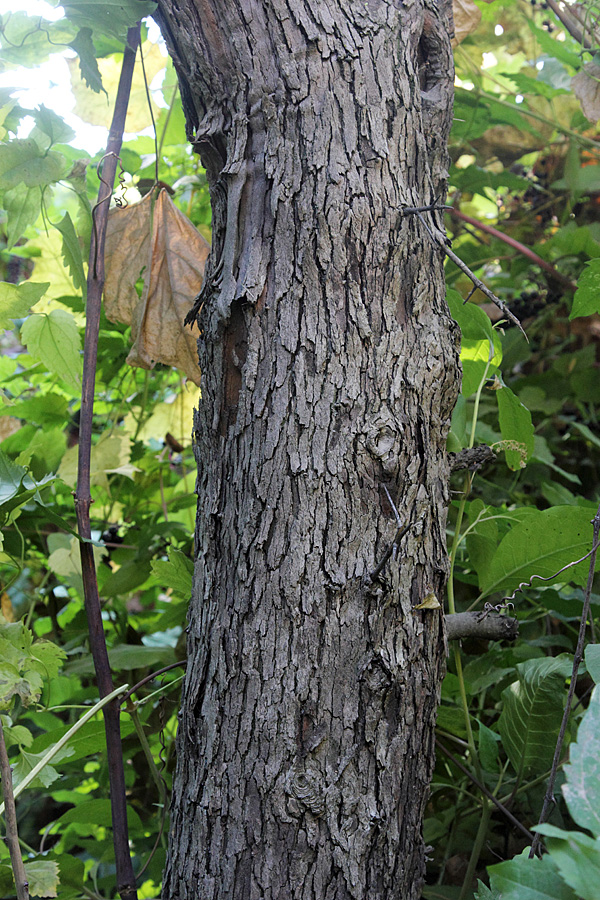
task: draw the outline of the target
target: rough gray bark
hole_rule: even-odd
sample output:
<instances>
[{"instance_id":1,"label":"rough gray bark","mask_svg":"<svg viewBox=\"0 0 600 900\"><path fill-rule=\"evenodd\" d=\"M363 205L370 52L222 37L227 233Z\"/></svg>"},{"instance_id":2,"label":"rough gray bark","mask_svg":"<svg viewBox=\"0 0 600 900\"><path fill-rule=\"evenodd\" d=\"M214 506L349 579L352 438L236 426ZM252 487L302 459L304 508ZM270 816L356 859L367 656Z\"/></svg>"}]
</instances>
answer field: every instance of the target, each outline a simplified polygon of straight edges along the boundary
<instances>
[{"instance_id":1,"label":"rough gray bark","mask_svg":"<svg viewBox=\"0 0 600 900\"><path fill-rule=\"evenodd\" d=\"M200 302L202 401L194 422L198 477L197 561L189 624L189 657L180 718L170 846L163 897L172 900L349 900L418 898L424 867L421 821L433 764L433 729L444 657L441 610L413 610L431 591L441 597L447 570L444 536L449 470L444 443L458 388L457 337L444 300L442 254L415 216L401 217L398 208L444 201L446 180L446 139L451 119L452 67L445 4L418 0L159 0L160 21L180 78L190 138L207 168L213 206L213 250ZM376 582L367 580L398 529L384 486L410 530Z\"/></svg>"}]
</instances>

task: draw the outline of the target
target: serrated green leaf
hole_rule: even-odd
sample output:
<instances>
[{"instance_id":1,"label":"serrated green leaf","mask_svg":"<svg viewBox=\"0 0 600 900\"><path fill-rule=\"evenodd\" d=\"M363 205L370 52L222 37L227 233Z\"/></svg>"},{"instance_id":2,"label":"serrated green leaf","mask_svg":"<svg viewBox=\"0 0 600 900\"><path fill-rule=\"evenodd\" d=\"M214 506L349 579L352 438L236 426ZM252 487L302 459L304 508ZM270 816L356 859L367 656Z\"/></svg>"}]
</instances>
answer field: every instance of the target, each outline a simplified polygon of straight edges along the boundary
<instances>
[{"instance_id":1,"label":"serrated green leaf","mask_svg":"<svg viewBox=\"0 0 600 900\"><path fill-rule=\"evenodd\" d=\"M32 753L22 748L12 768L13 778L13 785L15 789L29 774L32 770L44 757L48 753L48 749L41 753ZM27 788L47 788L59 778L60 774L53 765L45 764ZM69 758L72 752L67 745L57 752L53 758L53 764Z\"/></svg>"},{"instance_id":2,"label":"serrated green leaf","mask_svg":"<svg viewBox=\"0 0 600 900\"><path fill-rule=\"evenodd\" d=\"M590 524L591 512L589 508L570 505L555 507L542 511L535 510L522 521L513 527L503 539L497 549L487 571L482 578L481 590L483 596L500 591L508 593L515 589L520 582L528 582L533 574L554 580L582 585L586 582L589 564L586 560L560 574L555 579L551 578L562 567L584 556L591 549L592 533ZM537 586L534 578L532 585Z\"/></svg>"},{"instance_id":3,"label":"serrated green leaf","mask_svg":"<svg viewBox=\"0 0 600 900\"><path fill-rule=\"evenodd\" d=\"M569 318L571 320L581 316L588 316L600 312L600 259L596 258L588 261L585 268L579 277L571 311Z\"/></svg>"},{"instance_id":4,"label":"serrated green leaf","mask_svg":"<svg viewBox=\"0 0 600 900\"><path fill-rule=\"evenodd\" d=\"M30 896L48 898L58 897L59 873L59 867L56 861L44 859L27 861L24 866L27 877L29 883L28 890Z\"/></svg>"},{"instance_id":5,"label":"serrated green leaf","mask_svg":"<svg viewBox=\"0 0 600 900\"><path fill-rule=\"evenodd\" d=\"M533 453L534 447L534 430L530 412L509 388L505 386L495 392L498 405L499 423L503 441L507 442L504 447L506 463L511 470L517 471L524 466Z\"/></svg>"},{"instance_id":6,"label":"serrated green leaf","mask_svg":"<svg viewBox=\"0 0 600 900\"><path fill-rule=\"evenodd\" d=\"M22 326L21 333L22 339L33 357L42 361L47 368L74 388L79 388L81 381L81 361L80 352L81 344L78 328L72 315L63 310L53 310L49 315L35 314L28 317Z\"/></svg>"},{"instance_id":7,"label":"serrated green leaf","mask_svg":"<svg viewBox=\"0 0 600 900\"><path fill-rule=\"evenodd\" d=\"M600 689L597 685L593 691L589 706L579 727L576 743L571 745L569 764L565 767L566 781L562 789L572 818L580 827L589 829L596 838L600 837ZM598 666L599 654L589 653L590 662L595 655L595 665ZM587 650L599 650L598 645L588 646ZM586 666L588 656L586 651Z\"/></svg>"},{"instance_id":8,"label":"serrated green leaf","mask_svg":"<svg viewBox=\"0 0 600 900\"><path fill-rule=\"evenodd\" d=\"M39 216L41 205L41 187L28 187L22 183L4 192L3 204L7 217L7 249L11 249L21 237L29 225L33 225Z\"/></svg>"},{"instance_id":9,"label":"serrated green leaf","mask_svg":"<svg viewBox=\"0 0 600 900\"><path fill-rule=\"evenodd\" d=\"M75 39L71 42L70 46L78 55L81 74L82 78L88 87L97 93L104 91L101 75L97 61L95 48L92 39L92 30L88 27L82 27L79 30Z\"/></svg>"},{"instance_id":10,"label":"serrated green leaf","mask_svg":"<svg viewBox=\"0 0 600 900\"><path fill-rule=\"evenodd\" d=\"M62 18L54 22L47 20L40 16L30 16L20 10L4 16L2 22L2 62L18 66L38 65L43 62L52 54L59 52L62 44L66 47L75 36L76 28L68 19Z\"/></svg>"},{"instance_id":11,"label":"serrated green leaf","mask_svg":"<svg viewBox=\"0 0 600 900\"><path fill-rule=\"evenodd\" d=\"M551 856L546 855L541 858L528 859L529 848L525 848L521 855L489 868L491 889L499 892L503 900L577 900L576 895L569 886L565 884Z\"/></svg>"},{"instance_id":12,"label":"serrated green leaf","mask_svg":"<svg viewBox=\"0 0 600 900\"><path fill-rule=\"evenodd\" d=\"M26 282L16 285L5 282L0 282L0 329L10 329L14 327L13 320L25 317L33 305L39 301L49 287L49 282L43 283L36 283Z\"/></svg>"},{"instance_id":13,"label":"serrated green leaf","mask_svg":"<svg viewBox=\"0 0 600 900\"><path fill-rule=\"evenodd\" d=\"M600 841L580 832L567 832L547 823L538 826L535 830L546 836L546 843L550 851L551 858L566 883L572 887L580 900L598 900L598 885L600 881Z\"/></svg>"},{"instance_id":14,"label":"serrated green leaf","mask_svg":"<svg viewBox=\"0 0 600 900\"><path fill-rule=\"evenodd\" d=\"M541 775L551 764L554 752L555 741L562 719L565 695L564 688L565 680L572 672L572 660L564 654L555 658L531 659L517 666L518 679L502 692L504 706L497 724L503 745L512 766L519 775Z\"/></svg>"},{"instance_id":15,"label":"serrated green leaf","mask_svg":"<svg viewBox=\"0 0 600 900\"><path fill-rule=\"evenodd\" d=\"M17 495L21 486L22 481L26 473L26 469L16 464L0 449L0 505L5 503Z\"/></svg>"},{"instance_id":16,"label":"serrated green leaf","mask_svg":"<svg viewBox=\"0 0 600 900\"><path fill-rule=\"evenodd\" d=\"M588 644L585 650L585 664L588 672L596 684L600 684L600 644Z\"/></svg>"},{"instance_id":17,"label":"serrated green leaf","mask_svg":"<svg viewBox=\"0 0 600 900\"><path fill-rule=\"evenodd\" d=\"M45 150L55 144L60 143L68 144L75 137L75 133L58 114L42 105L37 109L32 111L31 113L37 125L28 137L33 139Z\"/></svg>"},{"instance_id":18,"label":"serrated green leaf","mask_svg":"<svg viewBox=\"0 0 600 900\"><path fill-rule=\"evenodd\" d=\"M66 212L62 220L55 226L62 236L62 248L63 258L76 287L82 291L84 301L87 293L87 287L80 244L72 221L68 212Z\"/></svg>"},{"instance_id":19,"label":"serrated green leaf","mask_svg":"<svg viewBox=\"0 0 600 900\"><path fill-rule=\"evenodd\" d=\"M160 583L170 588L176 593L185 598L191 597L193 569L193 562L180 551L172 550L169 554L169 561L153 560L151 564L152 573Z\"/></svg>"},{"instance_id":20,"label":"serrated green leaf","mask_svg":"<svg viewBox=\"0 0 600 900\"><path fill-rule=\"evenodd\" d=\"M0 146L0 189L8 190L23 182L28 187L48 185L58 181L66 172L66 160L62 155L54 151L44 153L33 138L26 139L16 139Z\"/></svg>"}]
</instances>

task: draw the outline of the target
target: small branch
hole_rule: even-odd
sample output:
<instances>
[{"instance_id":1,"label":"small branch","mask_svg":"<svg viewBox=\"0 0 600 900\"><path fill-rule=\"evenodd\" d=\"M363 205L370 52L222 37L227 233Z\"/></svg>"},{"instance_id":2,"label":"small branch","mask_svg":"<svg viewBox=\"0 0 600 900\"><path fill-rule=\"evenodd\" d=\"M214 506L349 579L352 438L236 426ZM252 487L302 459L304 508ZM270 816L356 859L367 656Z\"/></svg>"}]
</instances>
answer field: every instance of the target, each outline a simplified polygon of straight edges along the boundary
<instances>
[{"instance_id":1,"label":"small branch","mask_svg":"<svg viewBox=\"0 0 600 900\"><path fill-rule=\"evenodd\" d=\"M461 772L468 777L471 781L496 807L508 820L530 840L533 838L533 834L473 775L436 737L436 745L451 761Z\"/></svg>"},{"instance_id":2,"label":"small branch","mask_svg":"<svg viewBox=\"0 0 600 900\"><path fill-rule=\"evenodd\" d=\"M449 454L450 458L450 466L451 472L467 469L473 473L486 463L495 461L496 457L492 448L485 444L473 448L467 448L455 453Z\"/></svg>"},{"instance_id":3,"label":"small branch","mask_svg":"<svg viewBox=\"0 0 600 900\"><path fill-rule=\"evenodd\" d=\"M549 276L564 287L573 292L577 289L577 285L561 273L553 266L525 245L503 233L493 227L467 215L452 207L450 213L453 217L469 224L475 228L505 243L533 262L549 274Z\"/></svg>"},{"instance_id":4,"label":"small branch","mask_svg":"<svg viewBox=\"0 0 600 900\"><path fill-rule=\"evenodd\" d=\"M17 900L29 900L29 886L19 846L19 842L15 802L13 792L11 767L6 748L2 726L0 722L0 771L5 810L6 835L5 840L9 850L16 888Z\"/></svg>"},{"instance_id":5,"label":"small branch","mask_svg":"<svg viewBox=\"0 0 600 900\"><path fill-rule=\"evenodd\" d=\"M128 30L117 96L102 171L98 173L101 181L97 203L93 211L93 224L88 273L78 469L75 503L79 533L85 608L88 624L90 645L101 699L114 690L105 638L93 553L89 512L92 501L90 487L91 454L93 411L102 292L104 285L104 248L110 201L121 147L137 49L140 38L140 24ZM125 782L119 718L121 705L116 698L104 707L114 848L117 878L117 889L123 900L137 900L136 882L129 849Z\"/></svg>"},{"instance_id":6,"label":"small branch","mask_svg":"<svg viewBox=\"0 0 600 900\"><path fill-rule=\"evenodd\" d=\"M592 45L590 39L584 35L584 33L573 16L566 10L561 9L556 0L546 0L548 6L553 12L572 37L580 44L587 49L590 49Z\"/></svg>"},{"instance_id":7,"label":"small branch","mask_svg":"<svg viewBox=\"0 0 600 900\"><path fill-rule=\"evenodd\" d=\"M410 529L411 525L402 525L400 518L399 513L386 486L382 485L384 489L398 525L398 529L392 542L385 552L380 562L373 571L369 573L364 577L363 582L366 586L371 585L379 576L390 558L391 557L395 558L401 540Z\"/></svg>"},{"instance_id":8,"label":"small branch","mask_svg":"<svg viewBox=\"0 0 600 900\"><path fill-rule=\"evenodd\" d=\"M432 240L455 264L490 301L500 309L504 316L519 328L527 340L527 336L519 321L502 300L495 295L471 270L456 254L449 246L449 242L445 234L436 228L436 234L432 231L417 207L401 207L399 211L400 215L415 213L427 231Z\"/></svg>"},{"instance_id":9,"label":"small branch","mask_svg":"<svg viewBox=\"0 0 600 900\"><path fill-rule=\"evenodd\" d=\"M147 676L126 692L121 701L121 705L125 703L139 688L163 674L175 668L186 667L187 663L187 660L182 660L168 665L154 672Z\"/></svg>"},{"instance_id":10,"label":"small branch","mask_svg":"<svg viewBox=\"0 0 600 900\"><path fill-rule=\"evenodd\" d=\"M466 612L445 615L446 631L448 640L460 640L466 638L475 638L485 640L498 640L514 641L518 635L518 620L512 617L491 613L482 618L481 612Z\"/></svg>"},{"instance_id":11,"label":"small branch","mask_svg":"<svg viewBox=\"0 0 600 900\"><path fill-rule=\"evenodd\" d=\"M554 785L560 762L564 739L572 707L577 681L578 670L583 657L584 642L591 601L591 597L600 532L600 505L592 521L593 529L593 548L591 552L587 581L581 617L578 639L573 660L572 674L567 695L567 699L555 750L554 756L539 822L538 825L546 822L555 803L554 794ZM539 853L543 837L537 832L533 840L529 856L530 858Z\"/></svg>"}]
</instances>

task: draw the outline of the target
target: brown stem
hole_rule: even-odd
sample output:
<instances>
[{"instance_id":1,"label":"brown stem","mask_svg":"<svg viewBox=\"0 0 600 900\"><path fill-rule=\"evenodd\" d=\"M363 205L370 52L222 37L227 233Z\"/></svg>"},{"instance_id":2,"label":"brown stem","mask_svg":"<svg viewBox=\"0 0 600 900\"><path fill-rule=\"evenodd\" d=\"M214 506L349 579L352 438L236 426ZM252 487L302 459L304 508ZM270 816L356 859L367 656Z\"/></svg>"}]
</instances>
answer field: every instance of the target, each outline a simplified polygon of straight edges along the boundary
<instances>
[{"instance_id":1,"label":"brown stem","mask_svg":"<svg viewBox=\"0 0 600 900\"><path fill-rule=\"evenodd\" d=\"M518 241L504 234L492 226L484 223L463 213L453 207L450 212L453 217L465 222L489 235L502 241L529 259L549 274L554 280L558 282L564 287L574 292L577 288L577 285L557 270L553 265L549 263L525 245Z\"/></svg>"},{"instance_id":2,"label":"brown stem","mask_svg":"<svg viewBox=\"0 0 600 900\"><path fill-rule=\"evenodd\" d=\"M554 0L546 0L548 6L554 13L561 23L575 40L584 47L588 49L592 46L590 39L584 35L584 33L572 15L566 10L561 9L560 5Z\"/></svg>"},{"instance_id":3,"label":"brown stem","mask_svg":"<svg viewBox=\"0 0 600 900\"><path fill-rule=\"evenodd\" d=\"M19 846L16 810L13 792L11 768L6 748L2 726L0 723L0 771L5 810L6 835L5 840L9 850L16 888L17 900L29 900L29 886Z\"/></svg>"},{"instance_id":4,"label":"brown stem","mask_svg":"<svg viewBox=\"0 0 600 900\"><path fill-rule=\"evenodd\" d=\"M578 670L583 657L584 642L591 601L591 596L600 531L600 505L592 521L593 529L593 548L590 559L586 588L581 616L579 633L576 649L574 654L572 672L565 708L557 741L552 765L540 817L539 824L546 822L555 803L554 794L554 785L559 766L563 743L570 715L577 682ZM533 840L529 856L531 858L540 851L542 837L538 832Z\"/></svg>"},{"instance_id":5,"label":"brown stem","mask_svg":"<svg viewBox=\"0 0 600 900\"><path fill-rule=\"evenodd\" d=\"M80 425L79 460L75 504L79 533L85 606L88 623L90 644L100 696L104 697L114 689L105 639L92 545L89 511L92 501L90 489L90 471L94 394L102 291L104 284L104 247L109 207L122 140L136 54L140 38L140 24L128 31L116 101L101 176L102 182L93 216L94 225L90 249L87 289L86 318ZM104 707L113 834L118 890L122 900L137 900L135 877L129 849L125 783L120 732L120 701L116 699Z\"/></svg>"}]
</instances>

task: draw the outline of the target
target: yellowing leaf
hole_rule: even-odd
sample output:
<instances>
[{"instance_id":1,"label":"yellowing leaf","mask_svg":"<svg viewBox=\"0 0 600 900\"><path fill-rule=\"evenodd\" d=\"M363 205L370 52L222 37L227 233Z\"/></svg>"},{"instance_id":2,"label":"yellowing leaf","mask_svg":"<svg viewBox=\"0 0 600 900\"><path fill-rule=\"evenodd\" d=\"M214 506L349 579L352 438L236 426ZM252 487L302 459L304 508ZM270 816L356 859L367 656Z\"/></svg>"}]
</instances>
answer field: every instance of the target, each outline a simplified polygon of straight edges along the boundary
<instances>
[{"instance_id":1,"label":"yellowing leaf","mask_svg":"<svg viewBox=\"0 0 600 900\"><path fill-rule=\"evenodd\" d=\"M154 201L150 194L139 203L124 210L113 210L110 215L106 241L106 270L105 297L107 318L131 324L133 344L128 360L133 365L151 369L157 363L173 366L184 372L196 384L200 383L197 349L198 330L184 325L184 319L202 284L205 263L210 249L206 241L163 190ZM144 265L144 286L141 298L137 295L135 284Z\"/></svg>"},{"instance_id":2,"label":"yellowing leaf","mask_svg":"<svg viewBox=\"0 0 600 900\"><path fill-rule=\"evenodd\" d=\"M452 40L452 46L455 47L470 34L475 31L481 19L481 12L473 0L453 0L453 8L454 28L455 34Z\"/></svg>"},{"instance_id":3,"label":"yellowing leaf","mask_svg":"<svg viewBox=\"0 0 600 900\"><path fill-rule=\"evenodd\" d=\"M49 287L43 300L65 296L74 296L79 293L76 289L64 265L62 253L62 237L56 229L52 229L47 235L41 233L36 237L35 245L40 251L41 255L35 258L34 272L33 276L35 280L49 282ZM35 311L41 311L40 307Z\"/></svg>"},{"instance_id":4,"label":"yellowing leaf","mask_svg":"<svg viewBox=\"0 0 600 900\"><path fill-rule=\"evenodd\" d=\"M108 483L107 474L112 473L123 474L131 478L138 469L130 463L130 450L131 440L129 436L120 432L111 434L106 431L92 448L91 457L90 479L91 483L101 485L108 489ZM77 479L78 446L74 446L65 452L58 470L58 476L67 484L74 487Z\"/></svg>"},{"instance_id":5,"label":"yellowing leaf","mask_svg":"<svg viewBox=\"0 0 600 900\"><path fill-rule=\"evenodd\" d=\"M68 60L71 76L72 89L76 102L74 112L84 121L90 124L110 128L111 121L121 69L121 58L112 55L97 60L103 87L108 94L99 95L87 87L80 73L79 60L75 59ZM135 67L125 126L125 132L136 133L152 125L145 89L143 74L138 53ZM163 57L157 44L146 41L143 45L144 61L149 85L160 70L166 67L167 59ZM153 105L155 117L159 111L157 107ZM181 141L185 140L185 135L181 134Z\"/></svg>"},{"instance_id":6,"label":"yellowing leaf","mask_svg":"<svg viewBox=\"0 0 600 900\"><path fill-rule=\"evenodd\" d=\"M414 606L413 609L414 610L430 609L429 610L442 608L440 603L436 596L434 592L429 592L425 597L422 602Z\"/></svg>"},{"instance_id":7,"label":"yellowing leaf","mask_svg":"<svg viewBox=\"0 0 600 900\"><path fill-rule=\"evenodd\" d=\"M40 859L25 863L25 870L29 884L29 895L35 897L52 898L58 896L57 890L59 882L59 871L58 862L51 860Z\"/></svg>"},{"instance_id":8,"label":"yellowing leaf","mask_svg":"<svg viewBox=\"0 0 600 900\"><path fill-rule=\"evenodd\" d=\"M163 403L157 404L151 417L144 424L138 434L138 440L147 441L152 438L163 439L168 432L180 443L185 446L190 444L193 422L193 414L201 395L199 390L186 385L172 403ZM135 431L135 422L133 416L129 415L125 419L124 425L126 430L132 433Z\"/></svg>"}]
</instances>

